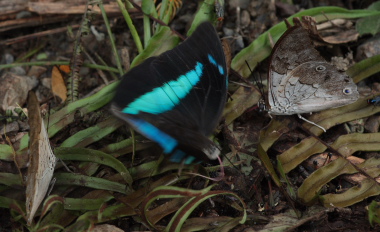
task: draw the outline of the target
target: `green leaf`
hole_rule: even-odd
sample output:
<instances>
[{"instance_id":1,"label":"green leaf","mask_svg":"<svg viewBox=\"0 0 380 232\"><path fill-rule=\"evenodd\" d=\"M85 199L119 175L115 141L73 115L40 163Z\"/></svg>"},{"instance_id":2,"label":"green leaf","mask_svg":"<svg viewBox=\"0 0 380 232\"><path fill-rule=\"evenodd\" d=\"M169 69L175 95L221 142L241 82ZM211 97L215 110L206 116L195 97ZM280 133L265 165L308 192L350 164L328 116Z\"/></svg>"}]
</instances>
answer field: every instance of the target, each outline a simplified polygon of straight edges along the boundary
<instances>
[{"instance_id":1,"label":"green leaf","mask_svg":"<svg viewBox=\"0 0 380 232\"><path fill-rule=\"evenodd\" d=\"M374 222L378 224L380 224L380 207L379 202L373 201L372 201L368 208L368 218L371 225L371 226L375 226L373 224Z\"/></svg>"},{"instance_id":2,"label":"green leaf","mask_svg":"<svg viewBox=\"0 0 380 232\"><path fill-rule=\"evenodd\" d=\"M9 145L5 144L0 144L0 160L8 161L12 161L13 159L13 151L11 147Z\"/></svg>"},{"instance_id":3,"label":"green leaf","mask_svg":"<svg viewBox=\"0 0 380 232\"><path fill-rule=\"evenodd\" d=\"M375 10L380 11L380 2L378 1L373 3L366 9L371 10Z\"/></svg>"},{"instance_id":4,"label":"green leaf","mask_svg":"<svg viewBox=\"0 0 380 232\"><path fill-rule=\"evenodd\" d=\"M274 168L268 155L260 144L258 144L258 155L264 167L265 167L272 179L278 187L281 187L282 185L281 181L276 172Z\"/></svg>"},{"instance_id":5,"label":"green leaf","mask_svg":"<svg viewBox=\"0 0 380 232\"><path fill-rule=\"evenodd\" d=\"M134 59L131 65L131 67L133 67L141 63L148 58L153 56L157 56L173 48L178 44L179 40L179 38L173 34L169 27L161 27L159 31L156 33L154 35L149 41L149 43L147 47Z\"/></svg>"},{"instance_id":6,"label":"green leaf","mask_svg":"<svg viewBox=\"0 0 380 232\"><path fill-rule=\"evenodd\" d=\"M60 147L85 147L95 142L100 140L113 132L121 126L124 125L124 122L114 117L109 117L108 119L104 121L99 123L94 126L80 131L68 138L62 143Z\"/></svg>"},{"instance_id":7,"label":"green leaf","mask_svg":"<svg viewBox=\"0 0 380 232\"><path fill-rule=\"evenodd\" d=\"M99 150L101 151L111 155L115 157L118 157L125 154L132 153L134 149L135 152L138 151L146 149L155 144L153 143L139 142L145 140L142 136L138 135L139 136L135 136L136 141L134 147L133 146L133 139L131 138L126 139L116 143L106 145L106 146Z\"/></svg>"},{"instance_id":8,"label":"green leaf","mask_svg":"<svg viewBox=\"0 0 380 232\"><path fill-rule=\"evenodd\" d=\"M87 210L85 211L94 210L99 210L100 207L106 202L110 201L114 197L112 195L108 195L108 196L100 198L93 199L73 198L69 198L65 197L64 200L64 208L67 210L73 210L82 211Z\"/></svg>"},{"instance_id":9,"label":"green leaf","mask_svg":"<svg viewBox=\"0 0 380 232\"><path fill-rule=\"evenodd\" d=\"M77 174L67 173L56 173L55 176L57 180L56 183L58 185L70 185L70 186L74 185L83 187L87 187L97 189L107 190L121 193L125 194L127 189L127 186L119 183L107 180L100 178L86 176Z\"/></svg>"},{"instance_id":10,"label":"green leaf","mask_svg":"<svg viewBox=\"0 0 380 232\"><path fill-rule=\"evenodd\" d=\"M352 104L343 107L327 110L313 115L308 119L328 129L340 123L350 121L361 118L364 118L374 114L380 111L380 107L375 107L367 104L367 99L359 99L358 101ZM296 145L292 147L277 157L281 162L283 166L285 173L288 173L309 157L314 154L322 152L327 148L312 137L308 137ZM320 129L307 123L304 123L303 126L309 129L312 133L318 135L322 133ZM272 130L276 130L275 128Z\"/></svg>"},{"instance_id":11,"label":"green leaf","mask_svg":"<svg viewBox=\"0 0 380 232\"><path fill-rule=\"evenodd\" d=\"M245 203L243 201L239 196L234 193L226 191L210 191L206 193L192 198L178 210L169 223L165 231L181 231L182 226L191 214L201 203L210 198L213 197L220 195L229 195L239 200L241 204L245 207ZM239 219L238 223L243 224L245 223L247 216L247 214L245 208L241 211L243 211L243 216L237 218ZM223 225L215 225L215 229Z\"/></svg>"},{"instance_id":12,"label":"green leaf","mask_svg":"<svg viewBox=\"0 0 380 232\"><path fill-rule=\"evenodd\" d=\"M247 61L252 69L254 69L258 63L262 61L270 55L271 49L271 44L269 38L270 35L275 43L286 30L286 26L284 22L281 22L262 34L247 47L237 54L232 61L231 68L238 72L245 77L250 75L250 71L246 65L245 61ZM290 22L292 22L292 18L296 17L307 16L311 16L315 18L317 23L339 18L358 18L377 15L380 15L380 11L368 10L348 10L343 8L335 7L318 7L305 10L293 15L286 19Z\"/></svg>"},{"instance_id":13,"label":"green leaf","mask_svg":"<svg viewBox=\"0 0 380 232\"><path fill-rule=\"evenodd\" d=\"M360 185L356 186L355 186L340 194L327 194L321 197L322 202L325 207L346 207L352 205L372 196L376 196L380 194L380 187L378 183L372 179L367 178L362 181L361 181Z\"/></svg>"},{"instance_id":14,"label":"green leaf","mask_svg":"<svg viewBox=\"0 0 380 232\"><path fill-rule=\"evenodd\" d=\"M298 197L306 204L312 204L317 197L317 194L323 186L333 179L344 174L353 174L358 172L358 171L349 160L342 157L339 157L326 165L313 172L303 183L298 190ZM321 198L326 208L332 205L336 207L345 207L358 202L366 198L380 193L380 188L374 179L367 178L361 181L361 186L351 188L347 191L341 194L327 194L321 197ZM378 151L380 148L380 133L375 133L361 134L357 133L340 136L339 139L332 144L333 148L341 153L345 157L351 156L354 152L361 151ZM358 167L366 172L369 176L376 177L380 175L380 170L378 167L380 164L380 159L374 158L370 158L364 162L356 165Z\"/></svg>"},{"instance_id":15,"label":"green leaf","mask_svg":"<svg viewBox=\"0 0 380 232\"><path fill-rule=\"evenodd\" d=\"M149 223L152 227L156 228L152 220L149 216L149 208L154 205L155 201L159 199L176 198L189 198L177 211L167 226L165 231L181 231L182 226L187 219L194 210L198 207L200 203L212 197L219 195L229 195L239 200L243 207L240 207L240 210L243 211L243 216L239 217L238 223L243 224L246 220L247 215L245 208L245 204L239 196L234 193L226 191L211 191L211 188L215 185L211 185L201 190L194 190L183 188L168 186L162 186L154 189L146 198L142 204L145 213L143 219L147 223ZM220 227L220 225L216 225L216 227Z\"/></svg>"},{"instance_id":16,"label":"green leaf","mask_svg":"<svg viewBox=\"0 0 380 232\"><path fill-rule=\"evenodd\" d=\"M51 115L49 119L49 125L45 121L45 125L48 125L48 129L49 137L53 136L57 133L64 127L68 125L74 121L74 117L77 112L79 112L83 115L96 110L102 107L110 102L114 95L115 89L118 83L119 82L115 82L105 87L101 90L95 94L89 97L78 100L69 104L63 108Z\"/></svg>"},{"instance_id":17,"label":"green leaf","mask_svg":"<svg viewBox=\"0 0 380 232\"><path fill-rule=\"evenodd\" d=\"M15 200L7 197L1 196L0 197L0 207L3 208L9 208L11 204L15 202ZM25 204L24 202L18 201L17 203L20 205Z\"/></svg>"},{"instance_id":18,"label":"green leaf","mask_svg":"<svg viewBox=\"0 0 380 232\"><path fill-rule=\"evenodd\" d=\"M357 21L356 25L356 29L359 33L361 35L370 34L374 35L380 32L380 16L378 15L374 15L376 16L372 16L366 17Z\"/></svg>"},{"instance_id":19,"label":"green leaf","mask_svg":"<svg viewBox=\"0 0 380 232\"><path fill-rule=\"evenodd\" d=\"M350 67L349 68L346 72L354 81L356 83L376 73L380 72L380 55L376 55L376 56L371 57L361 61Z\"/></svg>"},{"instance_id":20,"label":"green leaf","mask_svg":"<svg viewBox=\"0 0 380 232\"><path fill-rule=\"evenodd\" d=\"M261 97L261 94L255 88L249 87L242 87L235 91L231 97L232 100L228 101L225 106L223 113L223 119L224 117L227 125L231 123L248 109L258 102Z\"/></svg>"},{"instance_id":21,"label":"green leaf","mask_svg":"<svg viewBox=\"0 0 380 232\"><path fill-rule=\"evenodd\" d=\"M148 0L143 0L141 6L141 10L142 8L143 13L149 15L154 13L155 11L156 13L155 4L154 6L154 1ZM158 16L156 15L158 14L154 15L152 16Z\"/></svg>"},{"instance_id":22,"label":"green leaf","mask_svg":"<svg viewBox=\"0 0 380 232\"><path fill-rule=\"evenodd\" d=\"M44 215L48 214L49 210L51 210L55 205L59 205L58 208L62 209L63 201L64 203L64 198L60 196L56 195L52 195L47 197L43 204L42 212L41 213L40 220L41 222L41 218L45 216ZM49 226L54 223L58 223L61 221L54 221L56 222L51 222L50 221ZM57 225L54 227L57 227L63 229L65 229L62 227Z\"/></svg>"},{"instance_id":23,"label":"green leaf","mask_svg":"<svg viewBox=\"0 0 380 232\"><path fill-rule=\"evenodd\" d=\"M195 16L191 26L187 33L187 36L190 36L197 27L203 22L207 21L211 22L215 22L216 21L216 17L214 11L215 4L215 0L205 0L200 7L198 11Z\"/></svg>"},{"instance_id":24,"label":"green leaf","mask_svg":"<svg viewBox=\"0 0 380 232\"><path fill-rule=\"evenodd\" d=\"M21 179L20 175L16 174L9 173L5 173L1 172L0 175L0 184L6 185L9 186L22 186L23 184L22 180Z\"/></svg>"},{"instance_id":25,"label":"green leaf","mask_svg":"<svg viewBox=\"0 0 380 232\"><path fill-rule=\"evenodd\" d=\"M65 148L61 147L54 150L56 156L63 160L76 160L89 162L93 162L109 166L118 171L123 178L130 187L133 181L133 180L128 170L124 165L124 164L112 156L103 152L90 149L82 148Z\"/></svg>"}]
</instances>

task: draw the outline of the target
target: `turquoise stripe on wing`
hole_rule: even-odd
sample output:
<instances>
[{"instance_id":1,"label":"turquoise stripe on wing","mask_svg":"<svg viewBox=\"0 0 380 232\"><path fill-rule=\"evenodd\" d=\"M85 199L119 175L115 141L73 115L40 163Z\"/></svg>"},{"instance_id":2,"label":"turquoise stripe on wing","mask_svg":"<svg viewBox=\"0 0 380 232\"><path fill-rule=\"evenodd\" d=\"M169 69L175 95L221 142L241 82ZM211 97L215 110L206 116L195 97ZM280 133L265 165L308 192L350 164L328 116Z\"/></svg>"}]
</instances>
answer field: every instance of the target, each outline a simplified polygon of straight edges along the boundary
<instances>
[{"instance_id":1,"label":"turquoise stripe on wing","mask_svg":"<svg viewBox=\"0 0 380 232\"><path fill-rule=\"evenodd\" d=\"M134 128L142 134L149 139L158 143L163 149L164 153L168 154L171 153L178 144L177 140L160 130L156 127L149 123L141 119L137 119L131 118L130 117L126 120L135 127Z\"/></svg>"},{"instance_id":2,"label":"turquoise stripe on wing","mask_svg":"<svg viewBox=\"0 0 380 232\"><path fill-rule=\"evenodd\" d=\"M215 59L212 55L208 54L208 58L211 64L212 64L216 67L217 67L220 74L223 75L225 74L225 70L224 70L223 66L219 65Z\"/></svg>"},{"instance_id":3,"label":"turquoise stripe on wing","mask_svg":"<svg viewBox=\"0 0 380 232\"><path fill-rule=\"evenodd\" d=\"M203 71L204 65L198 62L197 62L194 68L185 74L180 76L177 80L170 81L164 84L163 86L155 88L151 91L141 96L131 103L121 111L124 113L131 114L135 115L143 112L154 114L159 114L171 110L180 103L181 99L185 98L196 84L200 81Z\"/></svg>"}]
</instances>

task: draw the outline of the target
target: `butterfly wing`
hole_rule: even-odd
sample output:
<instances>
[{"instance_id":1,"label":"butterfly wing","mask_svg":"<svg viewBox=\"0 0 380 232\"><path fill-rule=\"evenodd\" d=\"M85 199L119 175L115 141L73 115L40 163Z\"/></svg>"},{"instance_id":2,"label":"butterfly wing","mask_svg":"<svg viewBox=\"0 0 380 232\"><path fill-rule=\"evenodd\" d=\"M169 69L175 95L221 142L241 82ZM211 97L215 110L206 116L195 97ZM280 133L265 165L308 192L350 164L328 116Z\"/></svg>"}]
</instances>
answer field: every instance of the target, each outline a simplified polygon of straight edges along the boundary
<instances>
[{"instance_id":1,"label":"butterfly wing","mask_svg":"<svg viewBox=\"0 0 380 232\"><path fill-rule=\"evenodd\" d=\"M45 197L52 179L56 162L56 158L50 146L49 138L41 114L37 98L34 92L30 91L28 95L28 121L30 126L29 137L29 164L26 181L26 202L27 224L30 225L37 210Z\"/></svg>"},{"instance_id":2,"label":"butterfly wing","mask_svg":"<svg viewBox=\"0 0 380 232\"><path fill-rule=\"evenodd\" d=\"M226 100L227 80L226 65L223 51L219 39L213 26L209 23L202 23L187 40L175 48L156 57L149 58L138 66L130 70L123 78L117 90L112 109L116 115L123 118L135 129L148 138L158 143L163 149L165 153L178 154L172 160L182 160L189 153L196 158L203 158L204 154L209 155L209 158L215 159L215 146L207 138L212 132L218 123ZM186 152L189 148L192 152ZM178 148L182 151L177 152Z\"/></svg>"},{"instance_id":3,"label":"butterfly wing","mask_svg":"<svg viewBox=\"0 0 380 232\"><path fill-rule=\"evenodd\" d=\"M353 82L346 74L327 62L323 58L314 47L307 30L299 26L293 26L287 30L277 43L272 52L269 69L269 77L268 99L270 107L269 113L277 115L287 115L314 112L342 106L354 102L358 99L359 95L357 91L357 87Z\"/></svg>"}]
</instances>

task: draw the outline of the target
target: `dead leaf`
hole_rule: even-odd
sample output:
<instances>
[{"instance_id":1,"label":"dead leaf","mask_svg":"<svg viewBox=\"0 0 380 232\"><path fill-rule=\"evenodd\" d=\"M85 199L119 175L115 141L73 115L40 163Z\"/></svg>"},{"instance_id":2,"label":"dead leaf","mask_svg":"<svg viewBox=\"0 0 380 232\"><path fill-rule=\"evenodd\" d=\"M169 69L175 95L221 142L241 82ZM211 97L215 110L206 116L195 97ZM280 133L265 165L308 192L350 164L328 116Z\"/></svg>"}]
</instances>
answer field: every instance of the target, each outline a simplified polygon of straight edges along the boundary
<instances>
[{"instance_id":1,"label":"dead leaf","mask_svg":"<svg viewBox=\"0 0 380 232\"><path fill-rule=\"evenodd\" d=\"M13 108L24 105L26 101L28 92L38 84L37 79L34 77L25 76L14 74L15 73L5 72L0 78L0 108L5 111L13 107Z\"/></svg>"},{"instance_id":2,"label":"dead leaf","mask_svg":"<svg viewBox=\"0 0 380 232\"><path fill-rule=\"evenodd\" d=\"M334 35L330 36L327 36L323 37L323 40L328 43L333 44L341 44L355 41L358 39L359 35L359 34L355 29L351 29L343 31L341 30L343 29L337 29L339 30L334 30Z\"/></svg>"},{"instance_id":3,"label":"dead leaf","mask_svg":"<svg viewBox=\"0 0 380 232\"><path fill-rule=\"evenodd\" d=\"M359 35L359 34L355 29L353 25L350 21L346 20L332 20L318 26L315 21L312 17L308 16L303 16L301 22L297 17L294 23L299 25L308 30L312 37L316 46L327 44L341 44L356 41Z\"/></svg>"},{"instance_id":4,"label":"dead leaf","mask_svg":"<svg viewBox=\"0 0 380 232\"><path fill-rule=\"evenodd\" d=\"M232 56L231 47L230 42L226 39L222 39L222 45L225 56L225 58L227 66L227 73L231 72L230 71Z\"/></svg>"},{"instance_id":5,"label":"dead leaf","mask_svg":"<svg viewBox=\"0 0 380 232\"><path fill-rule=\"evenodd\" d=\"M52 77L51 75L52 81L52 91L54 95L59 97L62 101L63 102L65 102L67 97L67 89L63 79L62 73L60 71L56 66L54 66L52 72Z\"/></svg>"},{"instance_id":6,"label":"dead leaf","mask_svg":"<svg viewBox=\"0 0 380 232\"><path fill-rule=\"evenodd\" d=\"M67 74L69 74L71 70L70 71L70 66L68 65L60 65L59 68L60 70Z\"/></svg>"}]
</instances>

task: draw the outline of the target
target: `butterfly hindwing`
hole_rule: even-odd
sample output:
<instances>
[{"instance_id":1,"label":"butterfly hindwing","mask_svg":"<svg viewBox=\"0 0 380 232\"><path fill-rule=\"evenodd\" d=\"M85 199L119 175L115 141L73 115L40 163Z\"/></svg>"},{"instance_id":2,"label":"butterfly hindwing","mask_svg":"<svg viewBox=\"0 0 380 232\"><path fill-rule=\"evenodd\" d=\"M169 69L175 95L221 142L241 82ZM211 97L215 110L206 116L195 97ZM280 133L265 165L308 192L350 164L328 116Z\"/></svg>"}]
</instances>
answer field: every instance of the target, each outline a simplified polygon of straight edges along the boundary
<instances>
[{"instance_id":1,"label":"butterfly hindwing","mask_svg":"<svg viewBox=\"0 0 380 232\"><path fill-rule=\"evenodd\" d=\"M209 149L213 150L213 143L207 139L217 125L226 100L227 80L226 65L223 51L219 39L213 26L209 23L202 23L190 37L177 47L156 57L149 58L141 64L130 70L123 78L117 90L113 105L113 110L116 115L124 119L136 130L150 139L158 143L163 149L164 153L179 154L176 150L181 149L184 155L188 149L192 151L188 155L203 159L204 154L208 155L213 159L217 158L203 151ZM179 162L183 158L173 159Z\"/></svg>"},{"instance_id":2,"label":"butterfly hindwing","mask_svg":"<svg viewBox=\"0 0 380 232\"><path fill-rule=\"evenodd\" d=\"M356 86L350 77L326 61L315 48L310 37L310 32L298 24L289 28L279 40L273 49L270 60L269 72L268 79L269 77L268 99L270 107L269 113L276 115L288 115L314 112L342 106L353 102L357 100L359 95Z\"/></svg>"}]
</instances>

